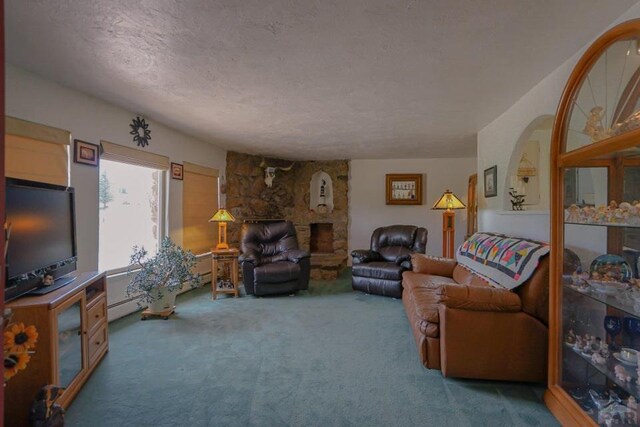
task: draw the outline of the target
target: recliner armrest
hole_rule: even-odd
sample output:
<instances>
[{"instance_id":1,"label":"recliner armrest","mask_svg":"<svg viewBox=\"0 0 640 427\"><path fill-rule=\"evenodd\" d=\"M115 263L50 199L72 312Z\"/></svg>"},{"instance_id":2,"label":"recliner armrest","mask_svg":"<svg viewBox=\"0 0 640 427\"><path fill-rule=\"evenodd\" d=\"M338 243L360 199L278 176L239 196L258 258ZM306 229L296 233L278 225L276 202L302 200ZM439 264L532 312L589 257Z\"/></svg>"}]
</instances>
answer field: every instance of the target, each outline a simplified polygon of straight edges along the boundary
<instances>
[{"instance_id":1,"label":"recliner armrest","mask_svg":"<svg viewBox=\"0 0 640 427\"><path fill-rule=\"evenodd\" d=\"M505 289L500 289L487 286L473 286L457 284L440 283L433 286L435 295L438 295L438 303L447 307L452 308L471 311L504 312L519 312L522 308L522 304L520 298L517 294Z\"/></svg>"},{"instance_id":2,"label":"recliner armrest","mask_svg":"<svg viewBox=\"0 0 640 427\"><path fill-rule=\"evenodd\" d=\"M256 267L260 265L260 259L257 253L258 252L250 251L252 252L247 252L240 255L238 259L239 259L239 263L248 262L252 264Z\"/></svg>"},{"instance_id":3,"label":"recliner armrest","mask_svg":"<svg viewBox=\"0 0 640 427\"><path fill-rule=\"evenodd\" d=\"M303 259L311 257L309 256L311 255L307 252L302 250L295 249L297 250L291 250L287 251L284 253L289 261L296 263L298 263Z\"/></svg>"},{"instance_id":4,"label":"recliner armrest","mask_svg":"<svg viewBox=\"0 0 640 427\"><path fill-rule=\"evenodd\" d=\"M355 264L379 261L382 259L379 253L371 250L358 249L360 250L354 250L350 253L353 259L353 263Z\"/></svg>"}]
</instances>

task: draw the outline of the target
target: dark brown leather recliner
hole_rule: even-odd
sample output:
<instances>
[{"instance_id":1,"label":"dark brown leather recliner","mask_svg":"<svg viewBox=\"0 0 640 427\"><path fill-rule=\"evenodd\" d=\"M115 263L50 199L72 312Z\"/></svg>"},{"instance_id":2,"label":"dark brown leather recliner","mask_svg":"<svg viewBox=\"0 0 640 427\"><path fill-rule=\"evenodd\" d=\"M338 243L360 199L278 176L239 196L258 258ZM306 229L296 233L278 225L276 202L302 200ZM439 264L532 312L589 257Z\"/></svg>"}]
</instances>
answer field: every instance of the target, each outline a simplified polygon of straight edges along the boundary
<instances>
[{"instance_id":1,"label":"dark brown leather recliner","mask_svg":"<svg viewBox=\"0 0 640 427\"><path fill-rule=\"evenodd\" d=\"M352 250L352 289L368 293L400 298L402 297L402 272L411 269L411 253L425 253L426 249L428 231L424 228L407 225L394 225L377 228L373 233L371 239L370 250Z\"/></svg>"},{"instance_id":2,"label":"dark brown leather recliner","mask_svg":"<svg viewBox=\"0 0 640 427\"><path fill-rule=\"evenodd\" d=\"M288 221L266 223L245 223L242 227L242 236L240 261L243 275L243 280L246 293L260 296L278 294L288 294L301 290L308 289L310 270L310 257L309 253L298 249L297 235L294 225Z\"/></svg>"}]
</instances>

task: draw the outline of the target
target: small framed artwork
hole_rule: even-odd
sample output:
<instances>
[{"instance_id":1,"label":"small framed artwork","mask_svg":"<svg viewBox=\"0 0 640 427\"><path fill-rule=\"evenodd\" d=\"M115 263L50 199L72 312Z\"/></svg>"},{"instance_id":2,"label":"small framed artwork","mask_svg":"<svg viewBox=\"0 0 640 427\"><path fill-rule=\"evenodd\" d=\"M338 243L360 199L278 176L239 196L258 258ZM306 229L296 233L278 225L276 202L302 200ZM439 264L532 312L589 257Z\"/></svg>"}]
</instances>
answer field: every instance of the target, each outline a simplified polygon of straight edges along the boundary
<instances>
[{"instance_id":1,"label":"small framed artwork","mask_svg":"<svg viewBox=\"0 0 640 427\"><path fill-rule=\"evenodd\" d=\"M497 196L497 165L484 170L484 197L488 198Z\"/></svg>"},{"instance_id":2,"label":"small framed artwork","mask_svg":"<svg viewBox=\"0 0 640 427\"><path fill-rule=\"evenodd\" d=\"M422 205L422 174L386 174L386 205Z\"/></svg>"},{"instance_id":3,"label":"small framed artwork","mask_svg":"<svg viewBox=\"0 0 640 427\"><path fill-rule=\"evenodd\" d=\"M74 142L74 162L76 163L88 165L96 167L99 165L99 146L91 143L75 139Z\"/></svg>"},{"instance_id":4,"label":"small framed artwork","mask_svg":"<svg viewBox=\"0 0 640 427\"><path fill-rule=\"evenodd\" d=\"M175 163L171 162L171 177L172 179L183 180L183 165L178 163Z\"/></svg>"}]
</instances>

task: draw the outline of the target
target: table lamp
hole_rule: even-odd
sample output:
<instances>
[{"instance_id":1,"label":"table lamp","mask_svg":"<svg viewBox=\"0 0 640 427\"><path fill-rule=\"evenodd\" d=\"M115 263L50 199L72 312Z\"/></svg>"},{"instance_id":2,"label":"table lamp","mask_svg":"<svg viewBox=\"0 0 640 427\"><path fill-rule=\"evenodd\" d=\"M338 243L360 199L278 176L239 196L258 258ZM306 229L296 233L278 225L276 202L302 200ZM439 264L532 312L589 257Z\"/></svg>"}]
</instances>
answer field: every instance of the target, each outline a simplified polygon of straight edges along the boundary
<instances>
[{"instance_id":1,"label":"table lamp","mask_svg":"<svg viewBox=\"0 0 640 427\"><path fill-rule=\"evenodd\" d=\"M219 209L209 220L209 222L218 222L219 232L218 239L218 243L215 249L220 250L229 249L227 241L227 222L231 222L236 221L232 214L225 209Z\"/></svg>"},{"instance_id":2,"label":"table lamp","mask_svg":"<svg viewBox=\"0 0 640 427\"><path fill-rule=\"evenodd\" d=\"M455 209L463 209L467 207L448 189L444 193L433 206L432 209L437 210L444 210L443 215L443 256L449 258L453 258L454 254L455 221Z\"/></svg>"}]
</instances>

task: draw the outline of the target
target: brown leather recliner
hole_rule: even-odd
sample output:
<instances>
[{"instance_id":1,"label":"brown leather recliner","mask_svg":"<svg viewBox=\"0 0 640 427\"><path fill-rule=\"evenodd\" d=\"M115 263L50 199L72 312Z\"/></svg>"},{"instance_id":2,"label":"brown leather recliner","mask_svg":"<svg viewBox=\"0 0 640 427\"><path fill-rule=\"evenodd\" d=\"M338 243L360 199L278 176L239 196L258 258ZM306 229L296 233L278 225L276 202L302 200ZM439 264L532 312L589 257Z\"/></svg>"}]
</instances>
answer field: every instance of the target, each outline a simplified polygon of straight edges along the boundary
<instances>
[{"instance_id":1,"label":"brown leather recliner","mask_svg":"<svg viewBox=\"0 0 640 427\"><path fill-rule=\"evenodd\" d=\"M242 270L246 294L262 295L285 294L308 289L310 273L310 253L298 249L297 235L294 225L288 221L266 223L245 223L242 227L241 254L239 258Z\"/></svg>"},{"instance_id":2,"label":"brown leather recliner","mask_svg":"<svg viewBox=\"0 0 640 427\"><path fill-rule=\"evenodd\" d=\"M513 291L493 287L481 277L470 270L457 264L455 260L422 256L413 260L413 270L403 273L403 303L418 347L420 358L425 367L432 369L440 369L445 377L541 382L546 381L547 372L549 260L548 254L542 258L536 270L526 282Z\"/></svg>"},{"instance_id":3,"label":"brown leather recliner","mask_svg":"<svg viewBox=\"0 0 640 427\"><path fill-rule=\"evenodd\" d=\"M408 225L394 225L377 228L373 233L371 239L370 250L352 250L352 289L369 293L398 298L402 297L402 273L411 268L411 253L425 253L428 231L424 228Z\"/></svg>"}]
</instances>

